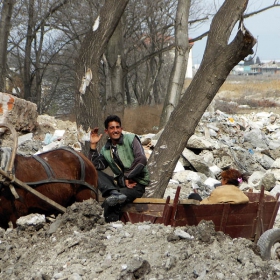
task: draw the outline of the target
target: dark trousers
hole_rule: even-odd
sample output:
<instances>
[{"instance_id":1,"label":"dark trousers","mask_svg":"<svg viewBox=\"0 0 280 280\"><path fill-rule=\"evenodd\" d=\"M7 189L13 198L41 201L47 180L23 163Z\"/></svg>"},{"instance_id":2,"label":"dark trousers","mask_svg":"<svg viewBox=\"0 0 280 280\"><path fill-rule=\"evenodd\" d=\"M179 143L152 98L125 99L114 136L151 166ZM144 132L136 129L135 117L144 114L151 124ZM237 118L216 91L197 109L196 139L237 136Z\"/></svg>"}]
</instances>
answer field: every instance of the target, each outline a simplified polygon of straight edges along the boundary
<instances>
[{"instance_id":1,"label":"dark trousers","mask_svg":"<svg viewBox=\"0 0 280 280\"><path fill-rule=\"evenodd\" d=\"M113 177L101 171L98 171L98 188L102 194L103 198L109 196L111 191L113 190L117 190L121 193L127 196L127 198L125 202L121 204L118 204L114 206L110 206L106 203L106 199L103 203L102 206L104 209L104 217L106 222L111 222L120 220L121 216L121 208L126 204L132 202L137 198L138 198L142 197L145 191L145 186L140 184L138 184L133 188L132 189L125 187L121 187L116 184Z\"/></svg>"}]
</instances>

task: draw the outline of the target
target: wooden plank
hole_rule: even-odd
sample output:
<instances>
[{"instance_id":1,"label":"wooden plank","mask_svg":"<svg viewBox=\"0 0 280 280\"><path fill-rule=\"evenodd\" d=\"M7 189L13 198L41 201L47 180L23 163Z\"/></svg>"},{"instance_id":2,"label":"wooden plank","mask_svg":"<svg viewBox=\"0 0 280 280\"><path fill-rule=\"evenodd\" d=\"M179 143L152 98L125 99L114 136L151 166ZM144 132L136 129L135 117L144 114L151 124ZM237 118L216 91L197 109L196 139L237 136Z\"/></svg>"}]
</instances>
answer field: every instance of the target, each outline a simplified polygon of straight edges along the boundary
<instances>
[{"instance_id":1,"label":"wooden plank","mask_svg":"<svg viewBox=\"0 0 280 280\"><path fill-rule=\"evenodd\" d=\"M177 187L177 190L173 201L171 214L169 223L164 223L167 225L175 226L176 222L176 217L178 209L179 198L181 187Z\"/></svg>"},{"instance_id":2,"label":"wooden plank","mask_svg":"<svg viewBox=\"0 0 280 280\"><path fill-rule=\"evenodd\" d=\"M253 225L253 222L256 217L256 213L249 213L245 214L246 213L242 214L237 214L232 215L232 214L228 216L227 225L237 226L238 225Z\"/></svg>"},{"instance_id":3,"label":"wooden plank","mask_svg":"<svg viewBox=\"0 0 280 280\"><path fill-rule=\"evenodd\" d=\"M243 237L255 241L258 239L259 231L264 231L270 228L270 226L275 219L275 214L277 211L280 203L272 196L261 193L252 193L250 196L250 201L254 201L246 204L222 204L200 205L198 201L192 202L194 201L187 200L183 203L179 200L177 205L175 199L171 200L147 198L136 199L130 206L129 211L133 211L133 217L130 217L130 221L150 221L154 223L159 223L172 224L172 226L198 225L203 220L211 220L215 225L215 231L222 231L234 238L239 237ZM165 217L161 217L162 214L165 208ZM261 207L259 200L263 202ZM140 217L136 218L139 213Z\"/></svg>"},{"instance_id":4,"label":"wooden plank","mask_svg":"<svg viewBox=\"0 0 280 280\"><path fill-rule=\"evenodd\" d=\"M221 218L221 220L219 228L220 231L224 231L226 226L230 210L230 206L229 204L225 204L223 210Z\"/></svg>"},{"instance_id":5,"label":"wooden plank","mask_svg":"<svg viewBox=\"0 0 280 280\"><path fill-rule=\"evenodd\" d=\"M141 214L146 214L148 215L162 217L164 209L165 204L127 204L122 208L122 212L136 213Z\"/></svg>"},{"instance_id":6,"label":"wooden plank","mask_svg":"<svg viewBox=\"0 0 280 280\"><path fill-rule=\"evenodd\" d=\"M225 234L227 234L233 238L243 237L244 238L251 239L252 241L254 240L254 236L252 236L252 227L249 225L244 225L242 226L227 226L224 231Z\"/></svg>"},{"instance_id":7,"label":"wooden plank","mask_svg":"<svg viewBox=\"0 0 280 280\"><path fill-rule=\"evenodd\" d=\"M138 214L125 212L123 215L121 220L124 222L138 223L141 222L150 222L154 224L163 222L160 220L161 218L148 215L142 214Z\"/></svg>"},{"instance_id":8,"label":"wooden plank","mask_svg":"<svg viewBox=\"0 0 280 280\"><path fill-rule=\"evenodd\" d=\"M166 201L166 199L156 198L136 198L133 202L134 204L138 203L143 204L143 203L160 204L160 203L164 204Z\"/></svg>"},{"instance_id":9,"label":"wooden plank","mask_svg":"<svg viewBox=\"0 0 280 280\"><path fill-rule=\"evenodd\" d=\"M273 211L271 217L271 219L269 223L268 229L271 229L273 227L278 211L280 205L279 198L279 193L277 193L276 197L276 201L277 201L274 206ZM265 211L266 214L267 212L267 206L265 205L266 206Z\"/></svg>"},{"instance_id":10,"label":"wooden plank","mask_svg":"<svg viewBox=\"0 0 280 280\"><path fill-rule=\"evenodd\" d=\"M170 215L171 211L170 206L171 208L170 203L170 196L168 196L166 200L166 201L163 211L162 216L162 220L164 225L167 225L170 220Z\"/></svg>"},{"instance_id":11,"label":"wooden plank","mask_svg":"<svg viewBox=\"0 0 280 280\"><path fill-rule=\"evenodd\" d=\"M223 210L223 204L209 205L183 205L179 204L178 207L178 208L186 213L187 216L189 212L191 215L195 215L199 217L202 217L206 215L221 215L221 214Z\"/></svg>"},{"instance_id":12,"label":"wooden plank","mask_svg":"<svg viewBox=\"0 0 280 280\"><path fill-rule=\"evenodd\" d=\"M256 243L258 240L260 236L264 231L263 223L263 219L264 201L264 186L262 186L261 189L260 197L259 202L259 206L256 218L257 219L256 226L255 238L254 242Z\"/></svg>"},{"instance_id":13,"label":"wooden plank","mask_svg":"<svg viewBox=\"0 0 280 280\"><path fill-rule=\"evenodd\" d=\"M165 204L166 200L167 199L157 198L137 198L132 202L135 204L139 203L140 204L150 203L153 204ZM179 200L179 203L182 204L191 204L198 205L201 203L197 200L191 199L185 199L183 200ZM173 201L171 198L170 203L173 203L174 200Z\"/></svg>"}]
</instances>

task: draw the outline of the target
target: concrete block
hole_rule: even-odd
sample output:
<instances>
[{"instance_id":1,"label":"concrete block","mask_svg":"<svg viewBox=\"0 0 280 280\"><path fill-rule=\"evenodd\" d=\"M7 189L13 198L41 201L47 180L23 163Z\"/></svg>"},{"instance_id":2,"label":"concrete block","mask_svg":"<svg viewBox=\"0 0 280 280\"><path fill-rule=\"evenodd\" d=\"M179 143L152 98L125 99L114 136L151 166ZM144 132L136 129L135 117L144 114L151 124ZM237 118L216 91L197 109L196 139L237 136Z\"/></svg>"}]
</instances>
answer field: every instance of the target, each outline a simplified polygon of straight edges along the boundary
<instances>
[{"instance_id":1,"label":"concrete block","mask_svg":"<svg viewBox=\"0 0 280 280\"><path fill-rule=\"evenodd\" d=\"M18 131L31 132L35 128L37 124L37 120L38 114L37 109L37 105L33 103L6 93L0 92L0 123L13 125L12 126Z\"/></svg>"}]
</instances>

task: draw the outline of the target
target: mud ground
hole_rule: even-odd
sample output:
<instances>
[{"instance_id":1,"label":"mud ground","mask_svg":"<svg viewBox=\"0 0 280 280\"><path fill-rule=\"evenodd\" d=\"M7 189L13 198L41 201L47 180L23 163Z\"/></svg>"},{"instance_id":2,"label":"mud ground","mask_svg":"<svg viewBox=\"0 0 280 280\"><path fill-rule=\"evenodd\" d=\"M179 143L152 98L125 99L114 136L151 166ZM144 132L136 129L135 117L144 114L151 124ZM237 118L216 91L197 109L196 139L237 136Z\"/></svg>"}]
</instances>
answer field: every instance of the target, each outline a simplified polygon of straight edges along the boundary
<instances>
[{"instance_id":1,"label":"mud ground","mask_svg":"<svg viewBox=\"0 0 280 280\"><path fill-rule=\"evenodd\" d=\"M174 228L157 224L144 223L134 224L124 224L120 222L108 224L104 222L101 206L95 201L91 200L81 203L76 203L67 208L67 212L53 219L47 217L45 221L36 224L20 225L15 229L4 230L0 228L0 279L7 280L113 280L128 280L141 279L145 280L172 279L177 280L190 279L229 280L280 279L280 262L274 261L263 261L260 256L258 248L252 241L243 238L233 239L221 232L215 232L212 222L202 222L197 226L188 226ZM44 133L48 132L53 133L54 129L48 125L52 121L46 115L40 123L42 131L36 136L42 142ZM56 125L61 129L66 129L65 141L72 138L76 134L71 129L72 123ZM34 142L24 146L27 151L34 147Z\"/></svg>"},{"instance_id":2,"label":"mud ground","mask_svg":"<svg viewBox=\"0 0 280 280\"><path fill-rule=\"evenodd\" d=\"M215 232L212 222L203 221L197 226L173 227L156 224L145 223L133 224L124 224L120 222L107 224L103 220L101 206L95 201L89 200L82 203L76 203L67 208L67 212L51 222L46 221L35 225L19 225L16 229L0 230L0 279L6 280L19 279L49 280L53 279L68 280L80 280L147 279L151 280L162 279L243 279L280 279L280 263L276 261L263 261L260 256L256 245L249 240L241 238L233 239L221 232Z\"/></svg>"}]
</instances>

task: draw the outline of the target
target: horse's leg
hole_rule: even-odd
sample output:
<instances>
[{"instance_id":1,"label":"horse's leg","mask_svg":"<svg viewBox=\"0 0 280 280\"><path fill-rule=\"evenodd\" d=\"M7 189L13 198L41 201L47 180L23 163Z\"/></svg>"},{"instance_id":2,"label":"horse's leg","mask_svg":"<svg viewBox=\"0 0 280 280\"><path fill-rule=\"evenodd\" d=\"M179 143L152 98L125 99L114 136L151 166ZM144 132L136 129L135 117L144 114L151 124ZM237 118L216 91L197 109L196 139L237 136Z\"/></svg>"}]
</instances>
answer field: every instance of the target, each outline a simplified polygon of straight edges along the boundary
<instances>
[{"instance_id":1,"label":"horse's leg","mask_svg":"<svg viewBox=\"0 0 280 280\"><path fill-rule=\"evenodd\" d=\"M75 201L80 202L85 201L83 200L87 200L91 198L97 200L96 194L91 190L88 188L84 187L80 187L77 191L77 192L75 196Z\"/></svg>"},{"instance_id":2,"label":"horse's leg","mask_svg":"<svg viewBox=\"0 0 280 280\"><path fill-rule=\"evenodd\" d=\"M10 221L8 223L8 228L16 228L17 225L16 224L17 219L18 219L16 215L15 214L11 214L13 215L10 215Z\"/></svg>"},{"instance_id":3,"label":"horse's leg","mask_svg":"<svg viewBox=\"0 0 280 280\"><path fill-rule=\"evenodd\" d=\"M16 223L17 219L28 214L28 211L25 205L21 202L17 200L13 200L15 201L11 201L11 203L10 210L11 210L9 214L6 218L7 218L7 227L12 228L16 228Z\"/></svg>"}]
</instances>

